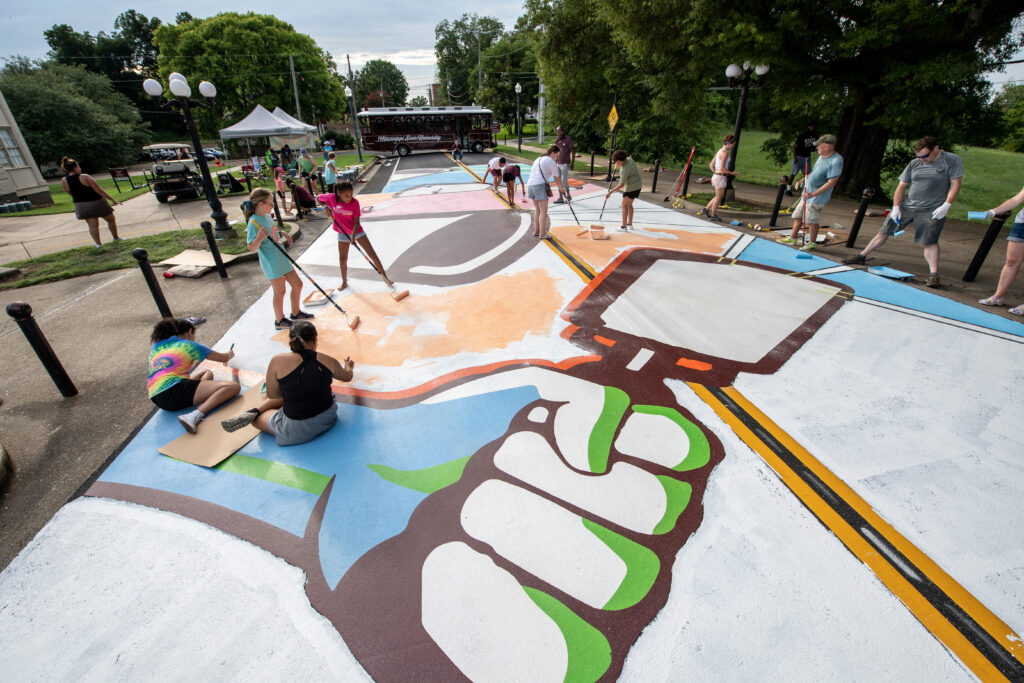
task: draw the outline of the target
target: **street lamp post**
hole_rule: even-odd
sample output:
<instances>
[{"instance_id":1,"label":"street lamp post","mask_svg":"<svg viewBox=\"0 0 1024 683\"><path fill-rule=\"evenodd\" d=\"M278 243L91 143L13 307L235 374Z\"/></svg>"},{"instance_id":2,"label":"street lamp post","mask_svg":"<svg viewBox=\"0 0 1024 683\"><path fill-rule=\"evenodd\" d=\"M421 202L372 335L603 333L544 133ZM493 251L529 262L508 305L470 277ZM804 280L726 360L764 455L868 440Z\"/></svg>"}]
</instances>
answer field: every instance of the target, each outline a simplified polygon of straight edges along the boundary
<instances>
[{"instance_id":1,"label":"street lamp post","mask_svg":"<svg viewBox=\"0 0 1024 683\"><path fill-rule=\"evenodd\" d=\"M520 108L520 98L522 90L521 84L517 82L515 85L515 90L517 98L517 110L516 124L518 139L517 145L518 147L518 152L521 153L522 134L522 130Z\"/></svg>"},{"instance_id":2,"label":"street lamp post","mask_svg":"<svg viewBox=\"0 0 1024 683\"><path fill-rule=\"evenodd\" d=\"M363 160L361 149L360 133L355 109L352 89L348 86L345 86L344 91L346 97L349 101L350 112L351 114L357 152L359 160L362 164Z\"/></svg>"},{"instance_id":3,"label":"street lamp post","mask_svg":"<svg viewBox=\"0 0 1024 683\"><path fill-rule=\"evenodd\" d=\"M197 164L200 170L205 194L212 211L211 216L215 224L215 234L218 239L238 236L227 222L227 215L224 211L213 184L200 139L192 115L192 107L212 108L212 101L217 92L215 86L206 80L199 83L199 92L208 101L204 103L190 99L192 92L184 76L175 72L168 77L168 87L174 98L159 105L165 108L173 107L181 110L191 138ZM143 83L143 90L156 100L163 94L163 86L156 79L148 78Z\"/></svg>"},{"instance_id":4,"label":"street lamp post","mask_svg":"<svg viewBox=\"0 0 1024 683\"><path fill-rule=\"evenodd\" d=\"M769 72L769 67L766 63L752 66L750 62L745 62L742 67L733 63L727 67L726 72L730 88L740 88L740 95L734 133L735 145L730 151L726 164L726 168L731 171L735 171L735 166L739 140L745 115L745 104L750 86L758 87L763 84L764 76ZM732 175L728 175L725 197L726 202L732 200L735 195Z\"/></svg>"}]
</instances>

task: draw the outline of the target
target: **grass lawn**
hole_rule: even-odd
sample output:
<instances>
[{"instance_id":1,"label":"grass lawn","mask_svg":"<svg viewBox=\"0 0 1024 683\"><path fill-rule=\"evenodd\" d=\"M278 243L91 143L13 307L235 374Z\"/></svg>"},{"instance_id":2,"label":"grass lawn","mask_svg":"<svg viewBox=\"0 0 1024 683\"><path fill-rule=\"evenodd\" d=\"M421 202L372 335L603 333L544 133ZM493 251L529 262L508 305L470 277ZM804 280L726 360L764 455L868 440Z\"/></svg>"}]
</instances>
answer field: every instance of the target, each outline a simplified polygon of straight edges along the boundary
<instances>
[{"instance_id":1,"label":"grass lawn","mask_svg":"<svg viewBox=\"0 0 1024 683\"><path fill-rule=\"evenodd\" d=\"M542 155L540 153L530 150L524 148L521 152L517 151L517 146L514 145L510 146L499 145L494 148L494 153L497 155L509 155L528 160L532 163L537 158Z\"/></svg>"},{"instance_id":2,"label":"grass lawn","mask_svg":"<svg viewBox=\"0 0 1024 683\"><path fill-rule=\"evenodd\" d=\"M12 289L102 272L139 266L132 254L133 250L140 247L148 251L150 261L154 264L175 255L188 248L209 250L203 229L194 230L172 231L107 243L100 250L92 246L76 248L10 263L5 265L18 268L23 272L16 278L0 283L0 290ZM238 234L238 238L217 241L221 252L227 254L240 254L246 252L245 225L241 223L232 224Z\"/></svg>"},{"instance_id":3,"label":"grass lawn","mask_svg":"<svg viewBox=\"0 0 1024 683\"><path fill-rule=\"evenodd\" d=\"M50 192L54 202L53 206L37 208L18 213L0 214L0 218L29 216L34 215L46 215L62 213L70 213L74 211L73 203L70 196L63 189L59 182L49 184ZM149 191L142 176L142 175L131 176L136 185L141 184L145 186L141 189L130 191L130 186L124 181L119 180L120 185L124 192L117 191L112 179L103 179L95 178L97 182L110 196L119 201L124 201Z\"/></svg>"}]
</instances>

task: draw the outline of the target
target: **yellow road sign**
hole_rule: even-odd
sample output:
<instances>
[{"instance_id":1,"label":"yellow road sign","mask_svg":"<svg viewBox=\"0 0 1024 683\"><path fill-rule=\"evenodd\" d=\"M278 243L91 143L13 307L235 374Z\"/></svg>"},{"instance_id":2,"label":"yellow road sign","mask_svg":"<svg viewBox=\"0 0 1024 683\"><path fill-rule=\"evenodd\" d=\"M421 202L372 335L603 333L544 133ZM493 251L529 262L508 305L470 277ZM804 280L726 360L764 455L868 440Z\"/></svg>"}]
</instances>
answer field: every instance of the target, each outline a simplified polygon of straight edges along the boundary
<instances>
[{"instance_id":1,"label":"yellow road sign","mask_svg":"<svg viewBox=\"0 0 1024 683\"><path fill-rule=\"evenodd\" d=\"M608 118L608 122L612 131L613 131L619 118L615 105L613 105L609 114Z\"/></svg>"}]
</instances>

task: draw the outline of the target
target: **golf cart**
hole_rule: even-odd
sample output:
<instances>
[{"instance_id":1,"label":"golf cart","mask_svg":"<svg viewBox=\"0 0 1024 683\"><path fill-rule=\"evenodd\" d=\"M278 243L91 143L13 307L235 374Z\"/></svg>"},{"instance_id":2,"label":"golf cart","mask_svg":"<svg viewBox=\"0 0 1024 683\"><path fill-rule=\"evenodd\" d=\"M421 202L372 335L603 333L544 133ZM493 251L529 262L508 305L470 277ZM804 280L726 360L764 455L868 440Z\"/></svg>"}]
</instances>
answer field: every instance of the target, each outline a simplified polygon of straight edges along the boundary
<instances>
[{"instance_id":1,"label":"golf cart","mask_svg":"<svg viewBox=\"0 0 1024 683\"><path fill-rule=\"evenodd\" d=\"M198 198L203 194L201 179L191 159L191 147L181 143L159 143L144 147L143 150L152 155L168 156L173 157L165 161L159 159L154 163L149 181L153 192L158 202L165 203L173 196L179 199Z\"/></svg>"}]
</instances>

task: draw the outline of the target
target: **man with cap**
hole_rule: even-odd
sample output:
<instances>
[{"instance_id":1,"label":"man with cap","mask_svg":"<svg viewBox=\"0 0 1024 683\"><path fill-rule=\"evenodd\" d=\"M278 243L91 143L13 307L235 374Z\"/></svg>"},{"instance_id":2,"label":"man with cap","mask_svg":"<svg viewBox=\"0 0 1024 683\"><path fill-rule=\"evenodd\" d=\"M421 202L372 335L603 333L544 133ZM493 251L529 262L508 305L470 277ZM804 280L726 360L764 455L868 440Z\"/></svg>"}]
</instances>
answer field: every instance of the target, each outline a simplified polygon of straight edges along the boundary
<instances>
[{"instance_id":1,"label":"man with cap","mask_svg":"<svg viewBox=\"0 0 1024 683\"><path fill-rule=\"evenodd\" d=\"M802 226L809 233L802 250L809 251L816 248L816 240L820 227L820 215L831 196L832 190L840 178L843 168L843 158L835 151L836 135L826 134L814 141L819 157L809 175L795 183L795 187L804 186L804 191L792 212L793 226L790 236L777 241L786 244L797 244L796 236Z\"/></svg>"},{"instance_id":2,"label":"man with cap","mask_svg":"<svg viewBox=\"0 0 1024 683\"><path fill-rule=\"evenodd\" d=\"M914 241L924 247L924 257L929 267L929 275L925 284L932 289L940 287L938 268L939 251L938 240L944 225L946 215L962 184L963 166L961 158L957 155L940 149L937 138L927 135L915 143L914 150L916 158L911 160L899 177L899 182L893 197L893 206L882 227L861 253L842 259L845 264L865 264L867 255L884 244L889 237L902 232L907 225L913 223L915 228Z\"/></svg>"}]
</instances>

